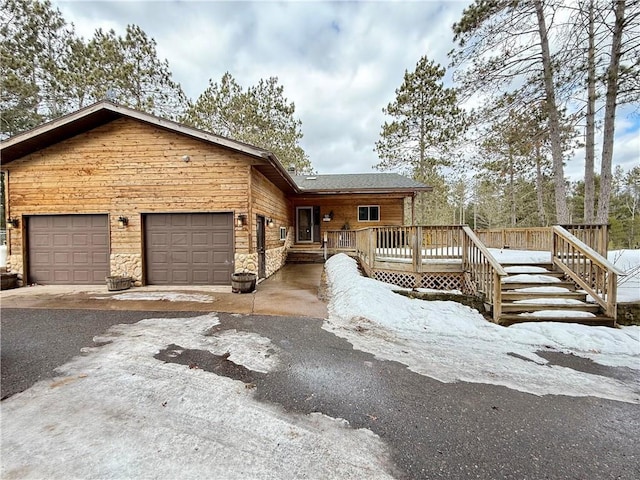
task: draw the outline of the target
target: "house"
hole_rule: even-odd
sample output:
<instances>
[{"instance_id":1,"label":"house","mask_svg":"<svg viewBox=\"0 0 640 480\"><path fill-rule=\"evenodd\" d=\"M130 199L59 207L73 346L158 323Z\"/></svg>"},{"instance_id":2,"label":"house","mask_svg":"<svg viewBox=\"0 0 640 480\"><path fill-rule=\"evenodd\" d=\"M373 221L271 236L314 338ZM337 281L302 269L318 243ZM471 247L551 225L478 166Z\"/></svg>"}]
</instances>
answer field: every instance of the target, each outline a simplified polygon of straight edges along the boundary
<instances>
[{"instance_id":1,"label":"house","mask_svg":"<svg viewBox=\"0 0 640 480\"><path fill-rule=\"evenodd\" d=\"M108 275L130 276L138 284L195 285L230 285L233 271L250 271L266 278L283 266L288 249L297 244L319 247L327 232L344 229L348 231L365 227L411 223L412 200L417 192L428 191L429 187L396 174L332 175L297 176L285 169L271 152L104 101L32 129L0 143L0 152L5 180L9 238L8 268L22 276L24 284L101 284Z\"/></svg>"}]
</instances>

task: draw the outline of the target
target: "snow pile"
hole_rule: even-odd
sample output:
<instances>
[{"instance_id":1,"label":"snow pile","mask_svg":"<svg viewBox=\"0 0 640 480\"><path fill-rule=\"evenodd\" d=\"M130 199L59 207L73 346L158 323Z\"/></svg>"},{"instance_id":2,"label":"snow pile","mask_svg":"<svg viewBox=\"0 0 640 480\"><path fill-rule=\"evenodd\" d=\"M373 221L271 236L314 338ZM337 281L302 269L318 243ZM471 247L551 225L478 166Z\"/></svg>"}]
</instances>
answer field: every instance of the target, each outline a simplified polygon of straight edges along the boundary
<instances>
[{"instance_id":1,"label":"snow pile","mask_svg":"<svg viewBox=\"0 0 640 480\"><path fill-rule=\"evenodd\" d=\"M372 353L380 358L405 363L412 371L446 382L461 381L496 384L535 394L560 394L578 396L596 396L640 404L640 384L630 385L616 379L580 372L564 367L549 365L536 351L550 349L589 358L603 365L636 368L640 365L640 327L626 327L618 329L546 322L517 325L507 328L488 322L475 310L455 302L415 300L393 293L395 286L360 276L355 261L341 253L330 258L325 265L331 293L329 308L330 317L322 327L344 338L357 348Z\"/></svg>"},{"instance_id":2,"label":"snow pile","mask_svg":"<svg viewBox=\"0 0 640 480\"><path fill-rule=\"evenodd\" d=\"M94 299L108 299L134 301L159 301L182 302L213 303L215 301L215 297L204 294L193 294L173 292L127 292L108 296L90 297Z\"/></svg>"},{"instance_id":3,"label":"snow pile","mask_svg":"<svg viewBox=\"0 0 640 480\"><path fill-rule=\"evenodd\" d=\"M388 451L380 439L368 430L348 428L347 422L319 414L297 415L253 399L254 391L241 382L199 369L155 359L155 353L173 343L183 348L208 350L219 355L230 351L230 359L251 369L269 371L275 368L278 348L267 339L255 334L227 331L219 336L203 335L219 321L214 314L192 318L144 320L136 324L113 326L107 337L100 339L106 345L86 351L87 357L78 357L59 369L61 377L41 382L1 403L2 423L2 453L1 478L358 478L393 478L386 472L391 464Z\"/></svg>"}]
</instances>

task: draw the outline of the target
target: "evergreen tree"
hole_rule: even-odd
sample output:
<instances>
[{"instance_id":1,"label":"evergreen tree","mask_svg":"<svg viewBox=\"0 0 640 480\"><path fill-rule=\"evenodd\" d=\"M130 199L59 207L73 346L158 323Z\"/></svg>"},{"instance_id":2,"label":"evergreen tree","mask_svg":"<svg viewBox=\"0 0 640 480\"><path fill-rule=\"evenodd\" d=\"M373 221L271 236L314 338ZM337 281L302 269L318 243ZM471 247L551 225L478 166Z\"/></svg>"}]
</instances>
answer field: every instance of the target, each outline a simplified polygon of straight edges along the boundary
<instances>
[{"instance_id":1,"label":"evergreen tree","mask_svg":"<svg viewBox=\"0 0 640 480\"><path fill-rule=\"evenodd\" d=\"M285 99L283 86L279 85L277 77L272 77L266 80L262 79L256 85L244 90L236 81L230 73L226 72L218 83L210 80L207 88L188 109L182 120L186 123L211 132L266 149L274 153L285 167L293 167L299 173L311 172L312 168L309 159L299 143L303 136L301 121L295 117L295 104Z\"/></svg>"},{"instance_id":2,"label":"evergreen tree","mask_svg":"<svg viewBox=\"0 0 640 480\"><path fill-rule=\"evenodd\" d=\"M386 122L382 125L380 137L375 146L380 161L375 167L380 170L403 169L421 181L438 175L440 167L451 165L453 145L465 130L466 122L463 111L458 108L456 90L444 87L443 80L446 70L424 56L417 63L415 71L411 72L405 71L403 83L395 92L397 97L383 109L384 113L394 119L390 122Z\"/></svg>"}]
</instances>

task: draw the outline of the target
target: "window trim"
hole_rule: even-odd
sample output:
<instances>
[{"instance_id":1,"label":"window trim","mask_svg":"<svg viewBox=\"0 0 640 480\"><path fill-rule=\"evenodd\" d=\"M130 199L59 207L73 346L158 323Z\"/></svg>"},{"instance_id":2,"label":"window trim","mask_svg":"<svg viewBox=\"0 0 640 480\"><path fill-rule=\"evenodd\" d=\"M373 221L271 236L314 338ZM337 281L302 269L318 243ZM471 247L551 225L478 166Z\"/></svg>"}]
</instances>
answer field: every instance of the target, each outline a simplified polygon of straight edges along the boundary
<instances>
[{"instance_id":1,"label":"window trim","mask_svg":"<svg viewBox=\"0 0 640 480\"><path fill-rule=\"evenodd\" d=\"M285 226L281 226L280 229L280 236L279 240L282 242L286 241L287 233L287 229Z\"/></svg>"},{"instance_id":2,"label":"window trim","mask_svg":"<svg viewBox=\"0 0 640 480\"><path fill-rule=\"evenodd\" d=\"M358 205L357 210L357 214L358 222L380 222L380 206L379 204L377 205ZM367 208L367 219L364 219L364 220L360 218L360 209L363 208ZM377 216L378 218L374 220L371 220L371 208L376 208L377 210L378 215Z\"/></svg>"}]
</instances>

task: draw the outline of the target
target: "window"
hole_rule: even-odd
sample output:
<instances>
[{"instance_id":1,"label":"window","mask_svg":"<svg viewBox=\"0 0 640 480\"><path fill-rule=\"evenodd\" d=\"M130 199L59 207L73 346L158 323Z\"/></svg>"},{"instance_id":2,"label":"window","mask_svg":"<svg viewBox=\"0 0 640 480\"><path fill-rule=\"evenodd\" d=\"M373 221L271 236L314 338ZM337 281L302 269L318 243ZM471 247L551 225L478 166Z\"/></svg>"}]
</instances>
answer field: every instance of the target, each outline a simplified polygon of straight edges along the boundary
<instances>
[{"instance_id":1,"label":"window","mask_svg":"<svg viewBox=\"0 0 640 480\"><path fill-rule=\"evenodd\" d=\"M286 227L280 227L280 241L286 241L287 231Z\"/></svg>"},{"instance_id":2,"label":"window","mask_svg":"<svg viewBox=\"0 0 640 480\"><path fill-rule=\"evenodd\" d=\"M358 221L364 222L369 221L373 222L375 221L379 221L380 218L379 213L379 206L358 206Z\"/></svg>"}]
</instances>

